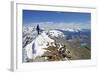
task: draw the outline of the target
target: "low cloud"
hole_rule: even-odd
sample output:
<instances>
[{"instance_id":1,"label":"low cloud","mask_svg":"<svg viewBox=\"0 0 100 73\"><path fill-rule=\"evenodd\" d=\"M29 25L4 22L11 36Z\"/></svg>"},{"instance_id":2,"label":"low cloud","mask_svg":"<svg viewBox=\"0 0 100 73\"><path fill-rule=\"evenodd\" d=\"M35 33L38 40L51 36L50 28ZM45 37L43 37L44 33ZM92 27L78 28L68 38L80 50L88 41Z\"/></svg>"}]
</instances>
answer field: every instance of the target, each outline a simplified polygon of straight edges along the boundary
<instances>
[{"instance_id":1,"label":"low cloud","mask_svg":"<svg viewBox=\"0 0 100 73\"><path fill-rule=\"evenodd\" d=\"M38 23L39 25L42 29L48 30L51 29L61 29L66 30L67 28L74 29L90 29L91 28L91 24L89 23L71 23L59 22L61 23L57 22L59 23L55 22L34 22L36 23L27 24L28 26L32 26L36 27Z\"/></svg>"}]
</instances>

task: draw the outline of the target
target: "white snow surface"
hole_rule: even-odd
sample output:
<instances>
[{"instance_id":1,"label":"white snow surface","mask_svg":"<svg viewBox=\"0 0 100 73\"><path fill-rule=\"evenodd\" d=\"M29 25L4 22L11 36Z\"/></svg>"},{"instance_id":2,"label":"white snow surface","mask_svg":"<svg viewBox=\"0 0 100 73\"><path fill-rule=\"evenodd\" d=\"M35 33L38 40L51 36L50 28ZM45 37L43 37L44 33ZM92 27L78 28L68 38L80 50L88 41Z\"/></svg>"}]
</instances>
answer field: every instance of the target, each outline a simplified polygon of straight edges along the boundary
<instances>
[{"instance_id":1,"label":"white snow surface","mask_svg":"<svg viewBox=\"0 0 100 73\"><path fill-rule=\"evenodd\" d=\"M43 55L46 50L42 48L46 48L52 45L52 46L56 46L54 44L54 40L48 37L48 36L44 30L41 34L36 37L36 39L35 39L29 44L24 48L24 60L25 62L27 58L30 59L37 58L35 57ZM35 53L32 53L32 52L34 49ZM34 48L31 46L33 46L34 43ZM31 49L33 48L33 50Z\"/></svg>"},{"instance_id":2,"label":"white snow surface","mask_svg":"<svg viewBox=\"0 0 100 73\"><path fill-rule=\"evenodd\" d=\"M41 36L40 34L36 39L34 44L35 44L34 50L36 50L36 53L32 55L34 55L34 57L43 55L46 50L42 49L44 48L48 48L50 46L56 46L54 44L54 40L48 37L48 34L47 36L45 32L43 32L42 34L41 32Z\"/></svg>"},{"instance_id":3,"label":"white snow surface","mask_svg":"<svg viewBox=\"0 0 100 73\"><path fill-rule=\"evenodd\" d=\"M61 37L61 38L65 37L63 33L63 32L56 30L51 30L50 32L49 30L49 35L52 37Z\"/></svg>"}]
</instances>

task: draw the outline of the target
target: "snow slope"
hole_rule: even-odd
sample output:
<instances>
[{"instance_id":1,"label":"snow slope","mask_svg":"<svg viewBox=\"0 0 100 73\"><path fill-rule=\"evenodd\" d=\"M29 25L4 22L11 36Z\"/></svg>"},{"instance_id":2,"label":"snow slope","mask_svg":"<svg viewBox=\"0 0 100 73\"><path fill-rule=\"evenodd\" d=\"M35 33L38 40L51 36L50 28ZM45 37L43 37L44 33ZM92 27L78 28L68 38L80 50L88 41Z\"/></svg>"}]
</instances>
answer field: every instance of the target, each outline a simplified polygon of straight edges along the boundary
<instances>
[{"instance_id":1,"label":"snow slope","mask_svg":"<svg viewBox=\"0 0 100 73\"><path fill-rule=\"evenodd\" d=\"M54 44L54 40L48 37L47 33L46 33L44 30L41 34L36 37L36 39L35 39L29 44L24 48L24 61L27 61L27 59L32 59L38 56L39 56L43 55L46 50L42 49L45 48L46 48L50 46L56 46Z\"/></svg>"},{"instance_id":2,"label":"snow slope","mask_svg":"<svg viewBox=\"0 0 100 73\"><path fill-rule=\"evenodd\" d=\"M36 38L37 34L35 27L33 27L29 26L31 27L25 26L23 28L23 48L28 44L32 42L32 40Z\"/></svg>"},{"instance_id":3,"label":"snow slope","mask_svg":"<svg viewBox=\"0 0 100 73\"><path fill-rule=\"evenodd\" d=\"M44 55L42 54L46 51L42 48L46 48L50 46L56 46L54 44L54 40L48 37L48 36L45 32L41 33L41 35L39 35L36 39L34 45L35 43L34 50L36 50L36 53L32 54L35 56L33 57Z\"/></svg>"}]
</instances>

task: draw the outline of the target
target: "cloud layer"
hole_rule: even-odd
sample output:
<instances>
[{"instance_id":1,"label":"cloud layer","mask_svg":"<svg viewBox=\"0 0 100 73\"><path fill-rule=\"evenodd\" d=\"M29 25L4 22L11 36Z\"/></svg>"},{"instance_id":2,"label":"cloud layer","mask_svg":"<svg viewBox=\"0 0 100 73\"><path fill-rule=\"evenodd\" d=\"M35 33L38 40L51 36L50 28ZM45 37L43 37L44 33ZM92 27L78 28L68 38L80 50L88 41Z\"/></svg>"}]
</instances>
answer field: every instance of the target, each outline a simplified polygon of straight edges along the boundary
<instances>
[{"instance_id":1,"label":"cloud layer","mask_svg":"<svg viewBox=\"0 0 100 73\"><path fill-rule=\"evenodd\" d=\"M90 29L91 28L91 24L89 23L67 23L61 22L59 23L55 22L57 23L53 22L34 22L36 23L27 24L27 26L32 26L36 27L38 23L40 27L41 28L46 30L53 29L61 29L66 30L67 28L74 29ZM26 25L26 24L25 23L25 25Z\"/></svg>"}]
</instances>

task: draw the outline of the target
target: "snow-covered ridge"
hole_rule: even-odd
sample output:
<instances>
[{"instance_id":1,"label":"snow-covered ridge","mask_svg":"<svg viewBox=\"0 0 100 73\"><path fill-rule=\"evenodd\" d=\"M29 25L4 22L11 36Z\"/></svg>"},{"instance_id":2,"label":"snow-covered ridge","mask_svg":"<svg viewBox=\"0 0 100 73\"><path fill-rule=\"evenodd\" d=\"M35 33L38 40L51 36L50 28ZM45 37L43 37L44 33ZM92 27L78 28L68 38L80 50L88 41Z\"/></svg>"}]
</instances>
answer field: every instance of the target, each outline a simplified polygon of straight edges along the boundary
<instances>
[{"instance_id":1,"label":"snow-covered ridge","mask_svg":"<svg viewBox=\"0 0 100 73\"><path fill-rule=\"evenodd\" d=\"M37 39L35 39L29 44L24 48L24 53L25 51L24 56L24 60L25 62L27 58L30 59L32 59L38 56L40 56L44 54L45 50L42 48L46 48L50 46L55 46L54 41L53 39L49 38L45 31L43 32L39 35L35 38Z\"/></svg>"}]
</instances>

